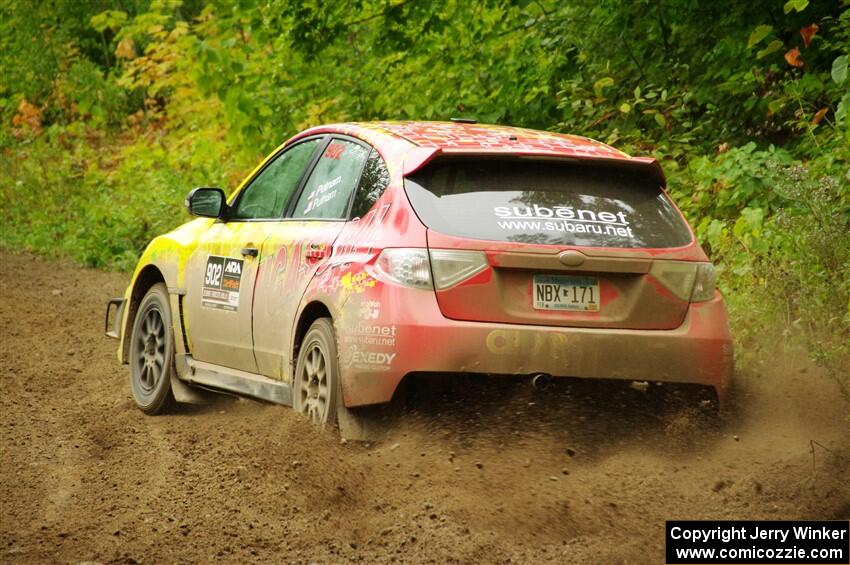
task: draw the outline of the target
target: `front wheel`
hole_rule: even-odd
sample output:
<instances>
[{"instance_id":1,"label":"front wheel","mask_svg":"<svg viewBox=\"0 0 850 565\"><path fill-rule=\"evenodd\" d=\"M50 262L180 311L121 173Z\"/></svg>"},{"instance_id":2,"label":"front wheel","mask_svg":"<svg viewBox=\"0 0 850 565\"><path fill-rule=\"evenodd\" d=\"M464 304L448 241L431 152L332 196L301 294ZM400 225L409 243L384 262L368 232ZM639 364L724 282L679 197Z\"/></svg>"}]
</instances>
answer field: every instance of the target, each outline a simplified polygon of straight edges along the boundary
<instances>
[{"instance_id":1,"label":"front wheel","mask_svg":"<svg viewBox=\"0 0 850 565\"><path fill-rule=\"evenodd\" d=\"M171 316L168 293L165 285L159 282L149 290L140 303L132 329L129 357L130 365L130 383L133 398L138 408L149 415L158 414L167 405L173 402L171 387L171 379L174 369L174 348Z\"/></svg>"}]
</instances>

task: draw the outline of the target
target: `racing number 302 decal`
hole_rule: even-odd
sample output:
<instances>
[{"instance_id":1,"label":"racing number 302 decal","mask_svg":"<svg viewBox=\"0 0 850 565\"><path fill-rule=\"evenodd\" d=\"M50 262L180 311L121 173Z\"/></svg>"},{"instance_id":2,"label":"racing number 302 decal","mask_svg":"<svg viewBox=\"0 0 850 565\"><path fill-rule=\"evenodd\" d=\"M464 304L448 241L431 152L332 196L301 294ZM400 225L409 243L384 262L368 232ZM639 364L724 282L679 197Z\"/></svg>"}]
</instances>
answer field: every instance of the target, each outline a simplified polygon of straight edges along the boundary
<instances>
[{"instance_id":1,"label":"racing number 302 decal","mask_svg":"<svg viewBox=\"0 0 850 565\"><path fill-rule=\"evenodd\" d=\"M202 306L205 307L237 312L239 303L239 293L243 264L243 260L216 256L209 256L207 261L202 292Z\"/></svg>"}]
</instances>

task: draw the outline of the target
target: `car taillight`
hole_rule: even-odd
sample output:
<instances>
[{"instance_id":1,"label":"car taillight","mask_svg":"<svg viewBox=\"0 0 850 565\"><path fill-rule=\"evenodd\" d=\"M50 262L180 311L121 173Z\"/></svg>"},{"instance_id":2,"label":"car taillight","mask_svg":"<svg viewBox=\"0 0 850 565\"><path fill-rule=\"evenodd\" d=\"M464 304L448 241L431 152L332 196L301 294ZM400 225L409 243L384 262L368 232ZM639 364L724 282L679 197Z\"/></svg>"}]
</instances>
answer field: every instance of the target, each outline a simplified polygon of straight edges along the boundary
<instances>
[{"instance_id":1,"label":"car taillight","mask_svg":"<svg viewBox=\"0 0 850 565\"><path fill-rule=\"evenodd\" d=\"M394 249L384 249L375 262L375 268L378 275L397 283L414 288L425 289L433 289L428 253L425 249L398 248Z\"/></svg>"},{"instance_id":2,"label":"car taillight","mask_svg":"<svg viewBox=\"0 0 850 565\"><path fill-rule=\"evenodd\" d=\"M376 261L375 269L378 276L400 284L414 288L443 290L450 287L477 274L489 266L485 253L478 251L454 250L428 250L413 248L391 249L383 250Z\"/></svg>"},{"instance_id":3,"label":"car taillight","mask_svg":"<svg viewBox=\"0 0 850 565\"><path fill-rule=\"evenodd\" d=\"M701 302L713 299L716 285L716 278L714 266L710 263L700 263L697 267L695 282L693 288L693 292L691 296L691 302Z\"/></svg>"},{"instance_id":4,"label":"car taillight","mask_svg":"<svg viewBox=\"0 0 850 565\"><path fill-rule=\"evenodd\" d=\"M650 273L654 278L660 282L677 297L687 302L690 298L692 293L696 269L695 264L690 262L670 261L653 261L651 268Z\"/></svg>"},{"instance_id":5,"label":"car taillight","mask_svg":"<svg viewBox=\"0 0 850 565\"><path fill-rule=\"evenodd\" d=\"M699 263L676 261L654 261L649 273L680 299L695 302L707 301L713 298L715 285L714 269L712 263Z\"/></svg>"},{"instance_id":6,"label":"car taillight","mask_svg":"<svg viewBox=\"0 0 850 565\"><path fill-rule=\"evenodd\" d=\"M435 289L440 290L448 288L479 273L488 267L488 263L485 253L478 251L452 250L430 250L430 256Z\"/></svg>"}]
</instances>

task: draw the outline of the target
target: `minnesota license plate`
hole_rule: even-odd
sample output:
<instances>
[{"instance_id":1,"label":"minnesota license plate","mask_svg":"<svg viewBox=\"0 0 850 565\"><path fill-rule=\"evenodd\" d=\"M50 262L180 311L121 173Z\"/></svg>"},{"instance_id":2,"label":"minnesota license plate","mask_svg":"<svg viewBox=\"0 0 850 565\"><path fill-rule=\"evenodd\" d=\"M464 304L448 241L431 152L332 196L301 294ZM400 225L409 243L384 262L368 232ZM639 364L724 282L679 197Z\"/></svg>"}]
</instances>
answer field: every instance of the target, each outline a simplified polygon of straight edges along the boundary
<instances>
[{"instance_id":1,"label":"minnesota license plate","mask_svg":"<svg viewBox=\"0 0 850 565\"><path fill-rule=\"evenodd\" d=\"M587 311L592 312L599 311L600 305L599 280L593 277L584 277L541 275L533 275L533 308L540 310L556 310Z\"/></svg>"}]
</instances>

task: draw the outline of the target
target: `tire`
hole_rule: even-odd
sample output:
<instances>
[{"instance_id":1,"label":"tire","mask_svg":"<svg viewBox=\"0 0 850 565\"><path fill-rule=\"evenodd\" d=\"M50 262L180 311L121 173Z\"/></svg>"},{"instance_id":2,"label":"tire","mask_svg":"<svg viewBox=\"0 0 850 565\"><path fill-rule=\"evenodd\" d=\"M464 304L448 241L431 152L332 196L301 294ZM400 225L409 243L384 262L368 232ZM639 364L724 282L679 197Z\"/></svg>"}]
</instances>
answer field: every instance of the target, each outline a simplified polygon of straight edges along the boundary
<instances>
[{"instance_id":1,"label":"tire","mask_svg":"<svg viewBox=\"0 0 850 565\"><path fill-rule=\"evenodd\" d=\"M328 318L320 318L311 325L304 337L300 346L293 386L293 408L298 412L307 416L313 423L322 428L337 427L342 438L347 440L362 441L374 441L383 437L386 427L386 406L371 406L356 408L349 408L344 405L339 367L338 352L332 320Z\"/></svg>"},{"instance_id":2,"label":"tire","mask_svg":"<svg viewBox=\"0 0 850 565\"><path fill-rule=\"evenodd\" d=\"M320 318L313 323L306 333L300 345L293 385L293 407L296 411L305 415L316 425L320 427L333 426L337 421L337 410L343 405L336 340L331 318Z\"/></svg>"},{"instance_id":3,"label":"tire","mask_svg":"<svg viewBox=\"0 0 850 565\"><path fill-rule=\"evenodd\" d=\"M130 383L133 399L140 410L149 415L155 415L174 403L171 387L171 378L174 373L174 341L168 291L164 283L158 283L149 289L137 309L131 336L129 357L130 371Z\"/></svg>"}]
</instances>

